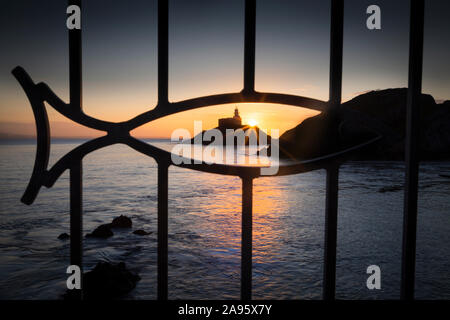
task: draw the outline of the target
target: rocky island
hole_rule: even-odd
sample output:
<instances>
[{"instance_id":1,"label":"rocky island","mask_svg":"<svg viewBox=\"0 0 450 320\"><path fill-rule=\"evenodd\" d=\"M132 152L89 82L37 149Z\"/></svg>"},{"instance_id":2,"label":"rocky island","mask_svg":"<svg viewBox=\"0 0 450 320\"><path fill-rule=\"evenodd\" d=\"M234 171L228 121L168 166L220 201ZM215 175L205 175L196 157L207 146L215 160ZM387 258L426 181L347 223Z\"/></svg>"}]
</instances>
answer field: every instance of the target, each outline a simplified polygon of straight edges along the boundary
<instances>
[{"instance_id":1,"label":"rocky island","mask_svg":"<svg viewBox=\"0 0 450 320\"><path fill-rule=\"evenodd\" d=\"M406 116L407 88L402 88L372 91L358 96L342 104L340 108L333 114L325 112L313 117L306 119L298 125L282 134L279 141L280 151L280 157L286 158L305 159L312 158L337 151L357 144L366 141L377 134L383 136L379 141L363 151L355 155L355 160L404 160L404 147ZM420 159L425 160L445 160L450 159L450 100L437 104L433 97L427 94L422 94L421 99L420 122Z\"/></svg>"},{"instance_id":2,"label":"rocky island","mask_svg":"<svg viewBox=\"0 0 450 320\"><path fill-rule=\"evenodd\" d=\"M244 143L247 146L251 144L255 141L258 146L262 140L266 144L270 144L272 138L257 126L251 126L246 124L242 124L242 120L239 114L237 106L234 111L234 116L229 118L222 118L218 120L218 126L213 129L203 131L190 140L189 139L189 143L196 144L200 143L204 145L208 145L215 142L213 137L212 141L207 140L209 139L204 139L205 135L208 131L215 130L219 130L223 138L222 143L224 146L227 145L227 141L233 141L233 146L239 145L239 141L237 137L240 131L245 134Z\"/></svg>"}]
</instances>

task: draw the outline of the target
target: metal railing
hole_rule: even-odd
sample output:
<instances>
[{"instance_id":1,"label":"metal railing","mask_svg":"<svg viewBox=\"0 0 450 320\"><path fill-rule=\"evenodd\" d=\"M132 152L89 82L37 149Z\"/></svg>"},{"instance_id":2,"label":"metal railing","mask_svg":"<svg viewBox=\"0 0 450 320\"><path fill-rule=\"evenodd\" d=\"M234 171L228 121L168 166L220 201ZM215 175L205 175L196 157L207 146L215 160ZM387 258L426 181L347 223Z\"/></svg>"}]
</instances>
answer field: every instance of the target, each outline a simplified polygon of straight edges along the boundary
<instances>
[{"instance_id":1,"label":"metal railing","mask_svg":"<svg viewBox=\"0 0 450 320\"><path fill-rule=\"evenodd\" d=\"M13 73L26 92L34 113L37 130L37 152L32 176L22 199L25 204L32 204L42 186L51 187L65 170L70 170L70 263L82 267L82 159L89 153L109 145L122 143L156 160L158 167L158 174L157 297L161 300L168 299L168 170L172 164L170 153L136 139L130 135L130 131L142 125L165 116L201 107L231 103L250 102L273 103L304 107L326 112L333 116L341 105L344 5L344 0L331 0L330 67L330 83L329 98L327 102L300 96L276 93L259 92L255 91L255 56L256 0L245 0L245 38L243 88L240 92L200 97L177 102L169 102L168 96L169 54L168 42L169 9L167 0L158 0L158 102L155 108L126 121L114 123L93 118L82 111L82 33L80 29L69 29L70 103L65 103L55 95L45 83L35 84L22 67L15 67ZM414 299L414 283L417 205L418 160L417 153L418 111L421 91L423 36L423 22L424 0L411 0L410 56L407 110L406 169L404 216L401 298ZM322 157L280 166L277 176L300 173L322 168L326 169L326 192L323 296L327 300L335 299L339 167L353 151L360 149L379 139L375 138L358 146ZM254 167L202 163L198 164L181 164L177 166L206 172L238 176L242 179L242 233L241 256L241 299L248 300L252 297L252 196L253 180L260 176L260 168ZM88 141L74 149L60 159L49 170L48 163L50 148L50 129L44 101L68 118L84 126L106 132L104 136ZM69 5L81 6L81 0L69 0ZM78 297L82 299L82 290L78 290Z\"/></svg>"}]
</instances>

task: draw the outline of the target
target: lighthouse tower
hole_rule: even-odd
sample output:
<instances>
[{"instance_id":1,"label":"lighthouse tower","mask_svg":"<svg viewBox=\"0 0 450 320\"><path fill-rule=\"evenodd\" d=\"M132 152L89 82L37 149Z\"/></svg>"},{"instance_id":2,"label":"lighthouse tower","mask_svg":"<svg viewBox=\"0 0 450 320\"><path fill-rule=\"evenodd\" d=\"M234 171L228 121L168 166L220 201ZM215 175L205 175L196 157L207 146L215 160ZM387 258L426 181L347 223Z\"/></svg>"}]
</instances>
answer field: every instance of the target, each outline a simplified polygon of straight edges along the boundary
<instances>
[{"instance_id":1,"label":"lighthouse tower","mask_svg":"<svg viewBox=\"0 0 450 320\"><path fill-rule=\"evenodd\" d=\"M242 127L242 120L239 114L239 111L236 105L234 112L234 116L229 118L223 118L218 120L218 125L219 129L225 130L226 129L237 129Z\"/></svg>"},{"instance_id":2,"label":"lighthouse tower","mask_svg":"<svg viewBox=\"0 0 450 320\"><path fill-rule=\"evenodd\" d=\"M239 111L236 105L234 112L234 116L233 118L241 124L241 118L239 114Z\"/></svg>"}]
</instances>

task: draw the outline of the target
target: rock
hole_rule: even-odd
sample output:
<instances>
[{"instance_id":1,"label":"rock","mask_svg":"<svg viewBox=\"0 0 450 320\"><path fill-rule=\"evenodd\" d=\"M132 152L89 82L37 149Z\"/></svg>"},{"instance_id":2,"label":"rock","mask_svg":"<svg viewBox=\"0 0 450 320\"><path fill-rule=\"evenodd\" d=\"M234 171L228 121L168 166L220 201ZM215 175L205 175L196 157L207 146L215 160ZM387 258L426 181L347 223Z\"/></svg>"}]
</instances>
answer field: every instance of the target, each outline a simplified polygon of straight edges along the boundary
<instances>
[{"instance_id":1,"label":"rock","mask_svg":"<svg viewBox=\"0 0 450 320\"><path fill-rule=\"evenodd\" d=\"M86 235L86 237L105 238L106 238L110 237L114 235L110 228L110 224L103 224L98 227L91 233Z\"/></svg>"},{"instance_id":2,"label":"rock","mask_svg":"<svg viewBox=\"0 0 450 320\"><path fill-rule=\"evenodd\" d=\"M331 115L325 112L305 120L295 127L282 134L279 140L280 158L308 159L332 153L370 140L374 133L378 133L382 136L380 140L363 150L356 152L352 158L356 160L404 160L407 88L390 89L373 91L362 94L344 103ZM421 160L445 160L450 158L450 103L446 101L440 104L436 103L432 96L422 93L420 104L420 132L419 140L420 144L419 153Z\"/></svg>"},{"instance_id":3,"label":"rock","mask_svg":"<svg viewBox=\"0 0 450 320\"><path fill-rule=\"evenodd\" d=\"M127 269L125 263L121 262L117 264L113 264L106 262L98 262L94 269L84 274L83 282L84 286L83 294L85 299L89 300L100 299L106 299L117 298L126 294L133 290L140 279L138 275L132 272Z\"/></svg>"},{"instance_id":4,"label":"rock","mask_svg":"<svg viewBox=\"0 0 450 320\"><path fill-rule=\"evenodd\" d=\"M137 230L133 231L133 235L134 234L142 236L147 235L149 235L153 232L147 232L143 230Z\"/></svg>"},{"instance_id":5,"label":"rock","mask_svg":"<svg viewBox=\"0 0 450 320\"><path fill-rule=\"evenodd\" d=\"M114 218L111 224L110 225L111 228L131 228L132 226L132 221L130 218L123 215L120 216L115 218Z\"/></svg>"},{"instance_id":6,"label":"rock","mask_svg":"<svg viewBox=\"0 0 450 320\"><path fill-rule=\"evenodd\" d=\"M58 238L58 239L62 240L66 240L70 238L70 235L66 233L63 233L59 235Z\"/></svg>"}]
</instances>

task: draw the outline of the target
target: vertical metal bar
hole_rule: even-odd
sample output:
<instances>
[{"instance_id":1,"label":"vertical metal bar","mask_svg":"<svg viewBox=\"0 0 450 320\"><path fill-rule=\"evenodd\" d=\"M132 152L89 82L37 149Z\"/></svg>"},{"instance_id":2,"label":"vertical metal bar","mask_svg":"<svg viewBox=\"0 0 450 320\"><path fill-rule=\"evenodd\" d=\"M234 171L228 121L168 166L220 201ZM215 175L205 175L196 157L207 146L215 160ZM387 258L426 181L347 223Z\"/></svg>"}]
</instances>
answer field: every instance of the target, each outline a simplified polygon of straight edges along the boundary
<instances>
[{"instance_id":1,"label":"vertical metal bar","mask_svg":"<svg viewBox=\"0 0 450 320\"><path fill-rule=\"evenodd\" d=\"M251 300L252 292L252 196L253 178L244 176L242 179L242 232L241 255L241 300Z\"/></svg>"},{"instance_id":2,"label":"vertical metal bar","mask_svg":"<svg viewBox=\"0 0 450 320\"><path fill-rule=\"evenodd\" d=\"M71 265L76 265L80 267L82 276L83 272L82 259L82 161L74 161L70 168L70 233L71 237L70 244L70 261ZM70 106L75 109L82 110L82 46L81 29L71 29L69 32L69 67L70 89ZM68 5L77 5L81 10L81 0L69 0ZM75 293L78 299L82 299L82 289Z\"/></svg>"},{"instance_id":3,"label":"vertical metal bar","mask_svg":"<svg viewBox=\"0 0 450 320\"><path fill-rule=\"evenodd\" d=\"M414 299L415 273L416 243L417 215L418 179L419 157L418 159L419 120L422 78L423 50L424 18L424 0L411 0L410 27L409 71L407 102L405 153L406 166L405 171L404 215L403 232L402 267L401 290L401 299L410 300Z\"/></svg>"},{"instance_id":4,"label":"vertical metal bar","mask_svg":"<svg viewBox=\"0 0 450 320\"><path fill-rule=\"evenodd\" d=\"M78 109L82 110L82 38L81 29L69 29L69 67L70 89L70 104L72 108ZM71 5L75 5L82 9L81 0L68 0L69 7Z\"/></svg>"},{"instance_id":5,"label":"vertical metal bar","mask_svg":"<svg viewBox=\"0 0 450 320\"><path fill-rule=\"evenodd\" d=\"M338 200L338 183L339 169L333 166L327 169L326 184L326 204L325 227L324 265L323 296L325 300L333 300L335 297L336 269L336 258L337 236L337 222Z\"/></svg>"},{"instance_id":6,"label":"vertical metal bar","mask_svg":"<svg viewBox=\"0 0 450 320\"><path fill-rule=\"evenodd\" d=\"M158 293L157 291L158 300L168 300L168 171L169 165L165 162L160 162L158 165L158 247L157 251L158 255L158 264L157 268L158 274Z\"/></svg>"},{"instance_id":7,"label":"vertical metal bar","mask_svg":"<svg viewBox=\"0 0 450 320\"><path fill-rule=\"evenodd\" d=\"M71 265L77 265L82 269L82 166L80 162L76 162L72 164L70 171L70 233L71 237L70 243Z\"/></svg>"},{"instance_id":8,"label":"vertical metal bar","mask_svg":"<svg viewBox=\"0 0 450 320\"><path fill-rule=\"evenodd\" d=\"M249 94L254 93L255 71L255 40L256 18L256 0L246 0L245 5L245 33L244 56L244 87L243 92Z\"/></svg>"},{"instance_id":9,"label":"vertical metal bar","mask_svg":"<svg viewBox=\"0 0 450 320\"><path fill-rule=\"evenodd\" d=\"M168 66L168 22L169 16L168 0L159 0L158 3L158 105L163 105L168 103L168 75L169 71Z\"/></svg>"},{"instance_id":10,"label":"vertical metal bar","mask_svg":"<svg viewBox=\"0 0 450 320\"><path fill-rule=\"evenodd\" d=\"M330 76L329 101L330 107L333 111L340 106L341 102L342 80L342 69L343 47L343 34L344 12L344 0L332 0L331 4L330 45Z\"/></svg>"},{"instance_id":11,"label":"vertical metal bar","mask_svg":"<svg viewBox=\"0 0 450 320\"><path fill-rule=\"evenodd\" d=\"M324 256L324 271L323 294L325 300L333 300L335 296L336 270L337 225L338 197L338 188L339 166L334 164L327 167L326 189L325 235ZM336 112L341 103L342 77L343 36L343 30L344 0L332 0L331 5L331 20L330 43L330 72L329 113L336 119Z\"/></svg>"},{"instance_id":12,"label":"vertical metal bar","mask_svg":"<svg viewBox=\"0 0 450 320\"><path fill-rule=\"evenodd\" d=\"M158 264L157 268L158 272L158 293L157 291L158 300L168 300L168 168L169 166L167 162L158 162L158 251ZM169 12L168 5L168 0L159 0L158 3L158 107L168 103L168 16Z\"/></svg>"}]
</instances>

